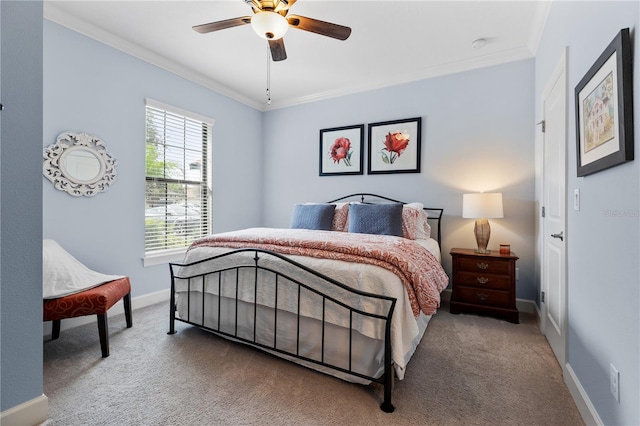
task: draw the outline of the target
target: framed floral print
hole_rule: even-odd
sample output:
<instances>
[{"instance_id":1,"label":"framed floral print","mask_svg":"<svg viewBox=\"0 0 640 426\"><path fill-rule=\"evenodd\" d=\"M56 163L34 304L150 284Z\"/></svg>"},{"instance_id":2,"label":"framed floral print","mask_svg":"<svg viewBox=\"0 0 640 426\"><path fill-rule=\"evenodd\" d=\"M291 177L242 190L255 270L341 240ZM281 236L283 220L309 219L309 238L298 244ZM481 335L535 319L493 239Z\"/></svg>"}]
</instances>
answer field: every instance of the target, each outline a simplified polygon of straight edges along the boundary
<instances>
[{"instance_id":1,"label":"framed floral print","mask_svg":"<svg viewBox=\"0 0 640 426\"><path fill-rule=\"evenodd\" d=\"M319 158L319 176L344 175L359 175L363 174L363 154L364 124L324 129L320 129Z\"/></svg>"},{"instance_id":2,"label":"framed floral print","mask_svg":"<svg viewBox=\"0 0 640 426\"><path fill-rule=\"evenodd\" d=\"M420 173L421 125L421 117L368 124L368 174L403 173Z\"/></svg>"},{"instance_id":3,"label":"framed floral print","mask_svg":"<svg viewBox=\"0 0 640 426\"><path fill-rule=\"evenodd\" d=\"M629 29L625 28L619 32L578 84L575 89L577 153L577 176L581 177L607 169L625 162L633 160L634 134L633 121L632 53Z\"/></svg>"}]
</instances>

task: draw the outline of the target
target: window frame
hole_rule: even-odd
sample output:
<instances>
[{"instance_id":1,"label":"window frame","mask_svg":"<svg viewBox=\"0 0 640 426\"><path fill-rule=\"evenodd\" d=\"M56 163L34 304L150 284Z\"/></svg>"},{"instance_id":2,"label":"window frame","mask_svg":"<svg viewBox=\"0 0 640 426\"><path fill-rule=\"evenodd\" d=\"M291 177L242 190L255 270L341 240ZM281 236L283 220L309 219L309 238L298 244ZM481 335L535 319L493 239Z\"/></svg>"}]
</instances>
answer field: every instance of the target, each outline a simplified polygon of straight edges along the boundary
<instances>
[{"instance_id":1,"label":"window frame","mask_svg":"<svg viewBox=\"0 0 640 426\"><path fill-rule=\"evenodd\" d=\"M148 98L145 101L145 145L146 147L147 129L146 122L149 116L149 107L169 113L190 120L202 123L203 126L207 126L207 140L202 142L207 145L202 148L207 151L203 155L203 161L207 162L202 166L206 174L203 181L205 185L206 197L206 229L211 230L212 222L212 164L213 128L215 123L215 119L176 107ZM188 247L188 243L182 247L147 251L146 228L146 215L145 220L144 231L145 229L143 266L150 266L167 263L173 261L181 261ZM145 210L146 212L147 192L147 185L148 179L147 170L145 165ZM145 164L147 156L145 151ZM163 178L158 181L166 180Z\"/></svg>"}]
</instances>

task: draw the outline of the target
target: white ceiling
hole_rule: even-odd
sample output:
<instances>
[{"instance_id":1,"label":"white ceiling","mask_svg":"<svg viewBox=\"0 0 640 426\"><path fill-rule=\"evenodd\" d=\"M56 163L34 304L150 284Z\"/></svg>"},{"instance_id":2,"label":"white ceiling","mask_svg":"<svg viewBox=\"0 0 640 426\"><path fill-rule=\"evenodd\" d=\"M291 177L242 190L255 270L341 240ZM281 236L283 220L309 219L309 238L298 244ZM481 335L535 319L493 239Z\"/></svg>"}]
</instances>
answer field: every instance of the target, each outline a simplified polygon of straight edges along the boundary
<instances>
[{"instance_id":1,"label":"white ceiling","mask_svg":"<svg viewBox=\"0 0 640 426\"><path fill-rule=\"evenodd\" d=\"M267 69L267 42L256 35L248 25L205 34L197 33L190 28L194 25L252 14L250 7L242 0L186 1L61 1L45 0L44 14L46 18L192 80L260 110L266 110L287 106L533 57L548 13L550 1L415 1L377 0L370 1L298 0L291 8L290 13L352 27L351 35L346 42L291 28L284 37L288 60L270 63L272 104L266 105ZM482 37L488 41L483 48L474 49L471 42Z\"/></svg>"}]
</instances>

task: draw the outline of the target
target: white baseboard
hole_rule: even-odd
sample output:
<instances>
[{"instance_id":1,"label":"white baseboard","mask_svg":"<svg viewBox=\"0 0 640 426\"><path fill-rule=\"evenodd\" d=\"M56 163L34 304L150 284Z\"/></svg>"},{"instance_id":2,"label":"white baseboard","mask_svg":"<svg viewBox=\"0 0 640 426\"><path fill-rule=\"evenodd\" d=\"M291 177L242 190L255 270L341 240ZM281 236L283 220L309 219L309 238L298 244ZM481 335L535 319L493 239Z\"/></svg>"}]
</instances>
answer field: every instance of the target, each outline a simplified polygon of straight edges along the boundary
<instances>
[{"instance_id":1,"label":"white baseboard","mask_svg":"<svg viewBox=\"0 0 640 426\"><path fill-rule=\"evenodd\" d=\"M5 425L9 426L18 425L36 425L45 421L48 417L48 399L45 394L8 409L0 413L0 425Z\"/></svg>"},{"instance_id":2,"label":"white baseboard","mask_svg":"<svg viewBox=\"0 0 640 426\"><path fill-rule=\"evenodd\" d=\"M569 363L567 363L565 367L566 374L563 375L564 381L581 415L583 420L587 426L603 426L604 424L600 418L596 410ZM520 312L534 313L540 327L541 312L534 300L516 299L516 306ZM443 301L448 301L451 297L451 289L445 289L440 296Z\"/></svg>"},{"instance_id":3,"label":"white baseboard","mask_svg":"<svg viewBox=\"0 0 640 426\"><path fill-rule=\"evenodd\" d=\"M155 304L170 300L170 289L160 291L139 296L132 298L132 310L143 308ZM83 325L91 323L97 323L96 315L89 315L80 317L65 319L61 321L61 331L66 330ZM124 308L122 300L120 300L108 310L108 316L118 315L124 313ZM52 321L43 322L43 336L51 335L52 331Z\"/></svg>"},{"instance_id":4,"label":"white baseboard","mask_svg":"<svg viewBox=\"0 0 640 426\"><path fill-rule=\"evenodd\" d=\"M536 302L534 300L522 299L516 299L516 305L517 309L521 312L531 313L536 314L539 319L540 315Z\"/></svg>"},{"instance_id":5,"label":"white baseboard","mask_svg":"<svg viewBox=\"0 0 640 426\"><path fill-rule=\"evenodd\" d=\"M603 426L604 424L600 418L596 410L569 363L567 363L565 370L568 373L564 375L564 381L567 386L574 401L586 425L591 426Z\"/></svg>"},{"instance_id":6,"label":"white baseboard","mask_svg":"<svg viewBox=\"0 0 640 426\"><path fill-rule=\"evenodd\" d=\"M447 288L448 289L444 289L441 293L441 301L450 301L451 297L452 290Z\"/></svg>"}]
</instances>

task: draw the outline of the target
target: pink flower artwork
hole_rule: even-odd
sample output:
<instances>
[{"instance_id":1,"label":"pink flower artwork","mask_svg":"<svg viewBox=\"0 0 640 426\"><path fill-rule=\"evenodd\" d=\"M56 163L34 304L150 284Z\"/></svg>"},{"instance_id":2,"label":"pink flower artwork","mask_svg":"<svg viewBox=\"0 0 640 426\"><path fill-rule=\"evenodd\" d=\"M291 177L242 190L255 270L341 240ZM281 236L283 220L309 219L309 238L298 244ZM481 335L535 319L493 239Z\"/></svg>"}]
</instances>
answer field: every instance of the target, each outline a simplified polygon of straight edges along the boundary
<instances>
[{"instance_id":1,"label":"pink flower artwork","mask_svg":"<svg viewBox=\"0 0 640 426\"><path fill-rule=\"evenodd\" d=\"M392 133L390 132L386 135L384 143L384 147L381 152L383 162L386 164L393 164L400 155L405 151L408 146L410 141L408 133L396 132Z\"/></svg>"},{"instance_id":2,"label":"pink flower artwork","mask_svg":"<svg viewBox=\"0 0 640 426\"><path fill-rule=\"evenodd\" d=\"M336 139L331 147L329 152L330 156L334 162L339 164L340 160L344 160L343 162L347 167L351 167L351 156L353 152L351 149L351 143L349 139L345 137L341 137Z\"/></svg>"}]
</instances>

